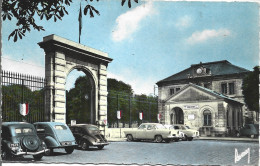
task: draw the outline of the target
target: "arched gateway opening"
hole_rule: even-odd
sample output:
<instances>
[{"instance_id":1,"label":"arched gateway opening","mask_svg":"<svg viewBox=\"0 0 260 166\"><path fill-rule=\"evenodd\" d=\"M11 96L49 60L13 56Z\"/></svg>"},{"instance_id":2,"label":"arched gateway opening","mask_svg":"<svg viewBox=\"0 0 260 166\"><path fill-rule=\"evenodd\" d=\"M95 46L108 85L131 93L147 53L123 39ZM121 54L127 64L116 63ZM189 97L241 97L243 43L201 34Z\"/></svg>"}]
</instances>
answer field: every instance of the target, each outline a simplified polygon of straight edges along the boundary
<instances>
[{"instance_id":1,"label":"arched gateway opening","mask_svg":"<svg viewBox=\"0 0 260 166\"><path fill-rule=\"evenodd\" d=\"M66 79L66 124L71 123L72 120L77 122L75 123L82 123L93 124L95 123L97 118L96 115L94 105L95 107L95 95L94 97L95 91L95 83L92 76L88 72L83 69L76 68L69 73Z\"/></svg>"},{"instance_id":2,"label":"arched gateway opening","mask_svg":"<svg viewBox=\"0 0 260 166\"><path fill-rule=\"evenodd\" d=\"M75 69L83 71L90 78L92 86L91 96L90 97L92 101L91 104L92 114L91 123L96 124L101 124L107 120L107 68L108 64L113 60L107 56L108 54L100 51L80 44L60 37L55 35L51 35L43 38L43 41L39 43L40 47L44 49L45 53L45 76L47 83L46 87L45 102L45 116L46 121L57 121L61 122L66 123L66 106L65 89L66 79L68 75L71 71Z\"/></svg>"},{"instance_id":3,"label":"arched gateway opening","mask_svg":"<svg viewBox=\"0 0 260 166\"><path fill-rule=\"evenodd\" d=\"M170 115L170 120L171 124L184 124L184 119L183 110L181 108L177 107L176 107L172 109L172 113Z\"/></svg>"}]
</instances>

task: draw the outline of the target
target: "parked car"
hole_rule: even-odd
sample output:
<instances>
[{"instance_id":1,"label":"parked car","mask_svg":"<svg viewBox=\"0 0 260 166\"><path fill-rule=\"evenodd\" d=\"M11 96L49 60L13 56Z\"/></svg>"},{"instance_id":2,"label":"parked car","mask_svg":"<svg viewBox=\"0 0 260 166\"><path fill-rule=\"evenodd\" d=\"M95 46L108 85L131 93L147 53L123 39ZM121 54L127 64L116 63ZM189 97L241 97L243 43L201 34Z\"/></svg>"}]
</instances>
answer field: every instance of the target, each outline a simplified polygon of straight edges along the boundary
<instances>
[{"instance_id":1,"label":"parked car","mask_svg":"<svg viewBox=\"0 0 260 166\"><path fill-rule=\"evenodd\" d=\"M125 131L124 132L124 133L127 139L127 141L142 140L153 140L156 142L164 142L162 141L169 142L173 140L173 139L177 139L179 138L176 133L171 130L167 129L164 125L157 123L143 123L136 129Z\"/></svg>"},{"instance_id":2,"label":"parked car","mask_svg":"<svg viewBox=\"0 0 260 166\"><path fill-rule=\"evenodd\" d=\"M245 124L237 133L237 135L238 137L243 136L247 136L252 138L255 137L259 136L259 124Z\"/></svg>"},{"instance_id":3,"label":"parked car","mask_svg":"<svg viewBox=\"0 0 260 166\"><path fill-rule=\"evenodd\" d=\"M104 146L108 145L109 144L108 142L97 126L90 124L75 124L77 125L70 126L70 128L73 134L76 139L76 141L81 149L85 150L89 149L90 146L98 147L100 150L104 148Z\"/></svg>"},{"instance_id":4,"label":"parked car","mask_svg":"<svg viewBox=\"0 0 260 166\"><path fill-rule=\"evenodd\" d=\"M185 133L184 133L181 131L174 129L175 128L171 125L164 125L165 127L173 131L174 134L175 132L178 137L179 138L172 139L177 142L180 140L186 139L185 138Z\"/></svg>"},{"instance_id":5,"label":"parked car","mask_svg":"<svg viewBox=\"0 0 260 166\"><path fill-rule=\"evenodd\" d=\"M178 130L184 133L185 134L183 140L187 141L185 140L192 141L193 139L194 138L199 137L199 131L189 128L184 125L179 124L176 124L172 125L174 129Z\"/></svg>"},{"instance_id":6,"label":"parked car","mask_svg":"<svg viewBox=\"0 0 260 166\"><path fill-rule=\"evenodd\" d=\"M67 125L63 123L59 122L35 122L34 125L36 129L38 135L40 139L44 141L49 149L50 149L49 153L45 153L48 155L50 155L53 153L53 149L58 148L64 148L67 153L70 154L73 152L75 147L77 146L76 141L71 131Z\"/></svg>"},{"instance_id":7,"label":"parked car","mask_svg":"<svg viewBox=\"0 0 260 166\"><path fill-rule=\"evenodd\" d=\"M24 122L3 122L2 125L2 134L1 132L2 141L1 156L3 160L8 159L14 156L33 155L33 159L40 160L43 156L45 152L49 151L49 150L43 141L40 140L36 133L35 127L32 124Z\"/></svg>"}]
</instances>

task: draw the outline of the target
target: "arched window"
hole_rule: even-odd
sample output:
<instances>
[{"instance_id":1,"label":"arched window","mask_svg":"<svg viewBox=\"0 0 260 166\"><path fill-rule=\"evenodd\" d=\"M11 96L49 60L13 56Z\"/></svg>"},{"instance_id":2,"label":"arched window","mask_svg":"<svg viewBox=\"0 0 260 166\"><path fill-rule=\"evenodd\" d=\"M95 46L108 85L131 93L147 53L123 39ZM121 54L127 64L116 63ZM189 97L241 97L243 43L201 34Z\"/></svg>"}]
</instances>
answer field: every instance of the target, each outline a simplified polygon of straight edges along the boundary
<instances>
[{"instance_id":1,"label":"arched window","mask_svg":"<svg viewBox=\"0 0 260 166\"><path fill-rule=\"evenodd\" d=\"M204 126L211 126L211 112L209 110L205 110L203 113L204 121Z\"/></svg>"}]
</instances>

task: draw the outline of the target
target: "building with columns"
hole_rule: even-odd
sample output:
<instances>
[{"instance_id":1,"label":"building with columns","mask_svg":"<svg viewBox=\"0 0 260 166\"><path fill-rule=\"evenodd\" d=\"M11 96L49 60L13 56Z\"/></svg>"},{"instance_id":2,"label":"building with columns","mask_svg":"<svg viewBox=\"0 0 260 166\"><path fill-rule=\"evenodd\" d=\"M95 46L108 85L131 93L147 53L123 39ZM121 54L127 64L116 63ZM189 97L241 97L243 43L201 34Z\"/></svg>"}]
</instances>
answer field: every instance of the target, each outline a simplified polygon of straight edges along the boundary
<instances>
[{"instance_id":1,"label":"building with columns","mask_svg":"<svg viewBox=\"0 0 260 166\"><path fill-rule=\"evenodd\" d=\"M204 63L194 64L182 71L164 79L158 82L157 81L158 89L158 95L159 101L158 108L161 115L161 122L165 124L185 124L190 126L199 130L201 135L209 136L222 135L228 132L232 132L233 130L237 130L243 125L246 109L242 92L242 80L250 71L232 64L226 60L219 61Z\"/></svg>"}]
</instances>

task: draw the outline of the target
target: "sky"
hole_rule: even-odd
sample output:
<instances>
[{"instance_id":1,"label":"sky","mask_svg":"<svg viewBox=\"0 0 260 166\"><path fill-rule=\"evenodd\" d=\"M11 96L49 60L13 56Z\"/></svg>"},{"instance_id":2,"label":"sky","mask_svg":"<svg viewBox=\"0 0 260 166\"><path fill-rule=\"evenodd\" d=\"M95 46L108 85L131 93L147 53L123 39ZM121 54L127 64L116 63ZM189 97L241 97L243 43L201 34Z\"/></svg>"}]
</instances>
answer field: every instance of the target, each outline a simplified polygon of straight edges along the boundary
<instances>
[{"instance_id":1,"label":"sky","mask_svg":"<svg viewBox=\"0 0 260 166\"><path fill-rule=\"evenodd\" d=\"M129 9L126 5L122 7L120 0L107 0L92 3L96 9L100 11L100 16L95 16L93 19L88 16L83 16L83 25L81 37L81 44L88 46L107 53L113 60L108 66L108 78L114 78L131 85L136 94L154 95L155 83L187 68L192 64L217 61L226 60L235 65L251 70L255 66L259 65L259 38L258 33L259 17L258 4L250 2L196 2L146 1L141 1L137 4L132 1L132 8ZM80 0L74 0L71 6L67 7L69 14L64 17L62 21L53 22L53 20L45 21L36 20L38 24L43 26L46 30L40 32L33 30L22 39L15 43L11 40L8 41L8 36L16 26L14 21L4 21L2 28L2 64L3 70L11 71L44 77L45 53L37 43L41 42L44 36L54 34L73 41L78 42L79 26L78 19ZM84 73L72 71L67 78L66 88L69 89L73 87L76 78ZM82 6L87 4L82 0Z\"/></svg>"}]
</instances>

